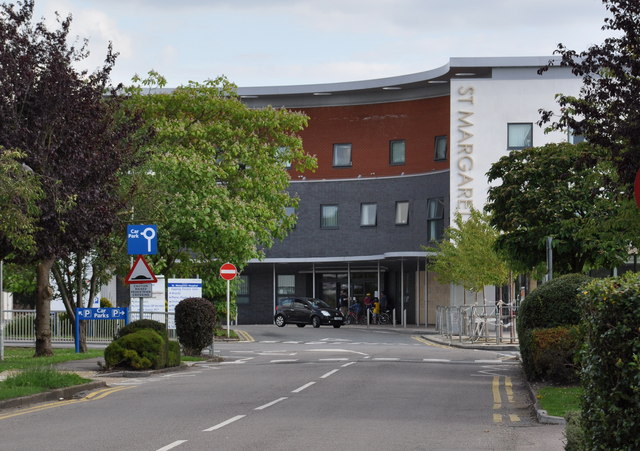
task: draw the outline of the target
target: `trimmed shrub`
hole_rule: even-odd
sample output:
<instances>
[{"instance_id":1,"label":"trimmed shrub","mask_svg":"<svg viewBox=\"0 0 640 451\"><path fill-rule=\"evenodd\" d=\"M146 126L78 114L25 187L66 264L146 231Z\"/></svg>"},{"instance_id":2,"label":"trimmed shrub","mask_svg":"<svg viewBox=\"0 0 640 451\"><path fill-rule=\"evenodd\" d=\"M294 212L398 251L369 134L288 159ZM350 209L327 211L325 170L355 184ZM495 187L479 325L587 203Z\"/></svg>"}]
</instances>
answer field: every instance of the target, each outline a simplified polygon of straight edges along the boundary
<instances>
[{"instance_id":1,"label":"trimmed shrub","mask_svg":"<svg viewBox=\"0 0 640 451\"><path fill-rule=\"evenodd\" d=\"M134 321L125 326L118 331L116 338L121 338L131 333L144 329L151 329L155 331L160 334L163 338L167 339L167 334L166 325L160 322L148 319L139 319L141 320Z\"/></svg>"},{"instance_id":2,"label":"trimmed shrub","mask_svg":"<svg viewBox=\"0 0 640 451\"><path fill-rule=\"evenodd\" d=\"M586 286L580 296L583 314L581 326L584 330L585 345L580 355L584 393L582 409L582 424L585 433L586 449L593 450L640 450L640 436L638 423L640 418L640 279L637 273L627 273L621 277L596 280Z\"/></svg>"},{"instance_id":3,"label":"trimmed shrub","mask_svg":"<svg viewBox=\"0 0 640 451\"><path fill-rule=\"evenodd\" d=\"M578 382L579 378L578 366L576 364L576 359L580 343L577 327L570 327L560 326L555 328L541 329L535 329L531 331L532 345L532 359L534 378L565 384L572 384Z\"/></svg>"},{"instance_id":4,"label":"trimmed shrub","mask_svg":"<svg viewBox=\"0 0 640 451\"><path fill-rule=\"evenodd\" d=\"M167 367L172 367L181 365L181 355L180 344L176 341L167 341Z\"/></svg>"},{"instance_id":5,"label":"trimmed shrub","mask_svg":"<svg viewBox=\"0 0 640 451\"><path fill-rule=\"evenodd\" d=\"M530 380L536 380L540 374L536 371L533 356L535 351L533 341L532 330L536 329L553 328L560 326L574 326L580 322L580 308L577 298L580 288L592 279L583 274L569 274L561 276L546 283L535 290L525 299L520 306L517 319L517 330L523 367L526 377Z\"/></svg>"},{"instance_id":6,"label":"trimmed shrub","mask_svg":"<svg viewBox=\"0 0 640 451\"><path fill-rule=\"evenodd\" d=\"M138 370L162 368L166 366L167 346L167 342L162 336L152 329L140 329L115 340L105 350L105 363L108 368L121 367L129 368Z\"/></svg>"},{"instance_id":7,"label":"trimmed shrub","mask_svg":"<svg viewBox=\"0 0 640 451\"><path fill-rule=\"evenodd\" d=\"M200 355L202 350L212 343L215 323L215 309L212 303L204 298L195 297L184 299L178 303L175 309L175 315L176 331L179 341L183 348L185 355L194 356Z\"/></svg>"}]
</instances>

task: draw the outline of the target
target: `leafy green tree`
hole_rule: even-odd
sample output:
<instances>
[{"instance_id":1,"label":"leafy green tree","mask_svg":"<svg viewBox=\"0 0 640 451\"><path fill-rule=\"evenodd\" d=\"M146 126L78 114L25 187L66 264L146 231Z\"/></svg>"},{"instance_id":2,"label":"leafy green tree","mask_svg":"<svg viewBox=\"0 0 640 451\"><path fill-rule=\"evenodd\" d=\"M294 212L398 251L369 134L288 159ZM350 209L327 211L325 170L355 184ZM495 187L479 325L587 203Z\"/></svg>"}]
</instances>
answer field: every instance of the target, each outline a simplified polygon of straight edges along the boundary
<instances>
[{"instance_id":1,"label":"leafy green tree","mask_svg":"<svg viewBox=\"0 0 640 451\"><path fill-rule=\"evenodd\" d=\"M542 111L542 123L550 123L551 129L563 129L567 127L576 134L582 134L592 143L602 147L608 151L608 157L615 163L620 177L618 182L625 188L628 195L632 192L632 184L636 173L640 167L640 77L640 3L636 0L602 0L611 16L604 19L603 30L611 30L614 34L601 44L593 45L586 50L579 52L566 48L563 44L559 44L555 53L561 55L561 66L570 67L575 75L582 77L583 85L578 96L559 95L557 98L560 109L559 115L551 111ZM545 66L540 72L547 70L551 66Z\"/></svg>"},{"instance_id":2,"label":"leafy green tree","mask_svg":"<svg viewBox=\"0 0 640 451\"><path fill-rule=\"evenodd\" d=\"M491 224L502 232L497 241L497 247L509 260L510 264L525 272L546 262L546 237L553 236L553 269L559 273L580 272L593 267L611 267L621 263L627 258L629 244L637 241L639 228L638 213L632 202L624 199L612 188L618 182L615 167L605 157L607 151L587 143L578 144L560 143L510 152L491 166L487 179L495 184L489 190L486 209L491 215Z\"/></svg>"},{"instance_id":3,"label":"leafy green tree","mask_svg":"<svg viewBox=\"0 0 640 451\"><path fill-rule=\"evenodd\" d=\"M438 280L442 283L452 283L461 285L467 290L475 292L476 296L488 285L500 286L508 282L509 270L503 258L498 254L494 248L498 233L490 224L488 215L473 209L466 221L458 211L455 215L454 225L445 230L444 239L437 244L437 255L430 261L430 267L437 275Z\"/></svg>"},{"instance_id":4,"label":"leafy green tree","mask_svg":"<svg viewBox=\"0 0 640 451\"><path fill-rule=\"evenodd\" d=\"M2 219L0 223L0 238L27 252L33 252L35 248L34 235L36 231L36 220L39 214L39 209L37 203L43 194L38 178L31 170L22 166L20 160L26 155L17 151L10 151L0 148L0 215Z\"/></svg>"},{"instance_id":5,"label":"leafy green tree","mask_svg":"<svg viewBox=\"0 0 640 451\"><path fill-rule=\"evenodd\" d=\"M37 290L36 299L36 356L51 355L50 306L53 291L49 284L51 269L57 259L73 253L83 255L93 249L99 239L110 233L124 204L120 191L119 175L136 165L136 135L140 122L133 116L125 117L120 106L121 97L114 93L105 99L110 72L116 57L109 47L104 66L91 73L77 71L73 65L87 56L86 49L68 45L71 16L59 21L57 29L51 30L42 22L32 23L34 0L24 0L16 5L0 4L0 121L0 145L5 149L17 149L25 154L20 160L35 174L41 183L43 195L38 203L39 213L35 222L35 253L27 253L14 241L4 238L0 242L0 257L10 256L15 261L36 265Z\"/></svg>"},{"instance_id":6,"label":"leafy green tree","mask_svg":"<svg viewBox=\"0 0 640 451\"><path fill-rule=\"evenodd\" d=\"M307 117L299 113L274 108L250 109L239 100L236 86L223 77L201 83L193 83L170 90L144 89L164 86L165 80L153 71L146 80L136 79L138 86L131 90L131 102L144 111L154 133L149 149L148 165L132 174L131 183L140 187L132 214L133 223L153 223L158 225L159 241L158 255L152 258L154 272L186 277L199 275L208 282L204 284L206 295L213 298L224 295L226 287L218 277L220 265L228 260L240 268L250 259L262 257L264 249L270 247L276 239L284 239L296 219L286 214L285 208L297 206L297 198L288 192L290 178L286 166L289 161L299 170L315 168L315 158L304 153L298 132L307 124Z\"/></svg>"}]
</instances>

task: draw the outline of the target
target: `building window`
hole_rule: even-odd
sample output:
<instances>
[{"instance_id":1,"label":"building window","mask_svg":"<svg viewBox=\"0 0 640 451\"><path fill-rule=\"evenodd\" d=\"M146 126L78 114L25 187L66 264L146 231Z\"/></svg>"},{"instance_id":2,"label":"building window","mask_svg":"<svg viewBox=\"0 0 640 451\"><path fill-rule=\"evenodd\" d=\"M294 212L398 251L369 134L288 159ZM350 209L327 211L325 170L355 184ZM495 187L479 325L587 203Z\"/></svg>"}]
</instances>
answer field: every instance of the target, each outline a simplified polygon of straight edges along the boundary
<instances>
[{"instance_id":1,"label":"building window","mask_svg":"<svg viewBox=\"0 0 640 451\"><path fill-rule=\"evenodd\" d=\"M338 228L338 205L321 205L321 228Z\"/></svg>"},{"instance_id":2,"label":"building window","mask_svg":"<svg viewBox=\"0 0 640 451\"><path fill-rule=\"evenodd\" d=\"M295 275L278 275L277 280L277 285L278 283L277 290L278 296L290 296L295 295Z\"/></svg>"},{"instance_id":3,"label":"building window","mask_svg":"<svg viewBox=\"0 0 640 451\"><path fill-rule=\"evenodd\" d=\"M409 201L400 201L396 202L395 225L407 225L408 223L409 205Z\"/></svg>"},{"instance_id":4,"label":"building window","mask_svg":"<svg viewBox=\"0 0 640 451\"><path fill-rule=\"evenodd\" d=\"M427 210L428 241L430 242L442 240L444 228L444 198L434 198L432 199L428 199Z\"/></svg>"},{"instance_id":5,"label":"building window","mask_svg":"<svg viewBox=\"0 0 640 451\"><path fill-rule=\"evenodd\" d=\"M438 161L441 160L446 160L447 156L447 136L435 136L435 149L434 160Z\"/></svg>"},{"instance_id":6,"label":"building window","mask_svg":"<svg viewBox=\"0 0 640 451\"><path fill-rule=\"evenodd\" d=\"M333 144L333 167L352 167L351 150L351 143L345 144Z\"/></svg>"},{"instance_id":7,"label":"building window","mask_svg":"<svg viewBox=\"0 0 640 451\"><path fill-rule=\"evenodd\" d=\"M249 304L250 300L249 277L248 275L241 275L237 277L236 288L237 288L236 297L236 304Z\"/></svg>"},{"instance_id":8,"label":"building window","mask_svg":"<svg viewBox=\"0 0 640 451\"><path fill-rule=\"evenodd\" d=\"M360 225L364 227L373 227L377 225L377 203L362 203L361 206L361 218Z\"/></svg>"},{"instance_id":9,"label":"building window","mask_svg":"<svg viewBox=\"0 0 640 451\"><path fill-rule=\"evenodd\" d=\"M390 142L390 165L401 165L405 164L405 140L394 140Z\"/></svg>"},{"instance_id":10,"label":"building window","mask_svg":"<svg viewBox=\"0 0 640 451\"><path fill-rule=\"evenodd\" d=\"M508 123L508 150L515 150L533 147L532 141L533 123Z\"/></svg>"}]
</instances>

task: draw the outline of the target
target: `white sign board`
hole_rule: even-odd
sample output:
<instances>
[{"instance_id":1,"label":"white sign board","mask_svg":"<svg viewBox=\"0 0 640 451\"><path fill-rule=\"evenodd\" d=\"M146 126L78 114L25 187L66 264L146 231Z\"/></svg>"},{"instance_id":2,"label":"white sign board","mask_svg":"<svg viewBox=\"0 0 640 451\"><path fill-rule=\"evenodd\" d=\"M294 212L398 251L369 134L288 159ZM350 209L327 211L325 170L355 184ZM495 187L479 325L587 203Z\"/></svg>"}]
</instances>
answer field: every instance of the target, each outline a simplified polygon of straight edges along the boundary
<instances>
[{"instance_id":1,"label":"white sign board","mask_svg":"<svg viewBox=\"0 0 640 451\"><path fill-rule=\"evenodd\" d=\"M130 297L133 298L152 298L152 284L131 284L130 287Z\"/></svg>"},{"instance_id":2,"label":"white sign board","mask_svg":"<svg viewBox=\"0 0 640 451\"><path fill-rule=\"evenodd\" d=\"M175 313L175 307L181 300L192 297L202 297L202 279L168 279L168 293L167 291L168 309L168 313ZM174 329L175 327L172 314L169 321L169 328Z\"/></svg>"},{"instance_id":3,"label":"white sign board","mask_svg":"<svg viewBox=\"0 0 640 451\"><path fill-rule=\"evenodd\" d=\"M152 288L152 294L150 298L144 300L144 312L160 312L164 313L166 310L165 281L164 276L161 275L157 276L158 282L151 284ZM158 315L154 315L154 319L162 322Z\"/></svg>"}]
</instances>

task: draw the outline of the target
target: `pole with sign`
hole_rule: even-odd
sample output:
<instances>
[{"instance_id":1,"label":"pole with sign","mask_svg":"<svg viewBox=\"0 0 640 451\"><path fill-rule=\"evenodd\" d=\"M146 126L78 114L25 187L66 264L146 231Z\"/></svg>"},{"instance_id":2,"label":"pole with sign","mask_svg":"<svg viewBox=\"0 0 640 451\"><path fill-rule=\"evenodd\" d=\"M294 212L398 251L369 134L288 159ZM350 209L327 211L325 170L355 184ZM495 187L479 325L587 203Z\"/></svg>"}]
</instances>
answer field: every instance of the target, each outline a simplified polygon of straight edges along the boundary
<instances>
[{"instance_id":1,"label":"pole with sign","mask_svg":"<svg viewBox=\"0 0 640 451\"><path fill-rule=\"evenodd\" d=\"M237 275L237 269L232 263L226 263L221 266L220 271L220 276L227 281L227 308L226 306L227 314L227 337L231 336L230 335L230 281L234 279Z\"/></svg>"},{"instance_id":2,"label":"pole with sign","mask_svg":"<svg viewBox=\"0 0 640 451\"><path fill-rule=\"evenodd\" d=\"M158 236L157 225L127 225L127 246L129 255L138 255L138 257L132 265L130 272L125 281L128 284L147 284L156 283L157 279L141 255L153 255L157 254L158 242ZM139 298L139 319L143 319L143 307L144 297L151 297L150 289L136 288L132 290ZM134 297L134 293L131 293L130 297ZM138 263L143 263L144 265Z\"/></svg>"}]
</instances>

